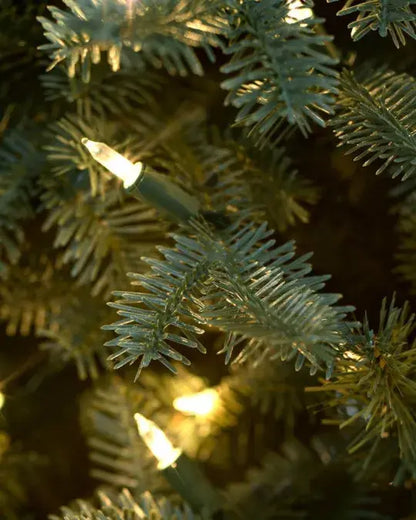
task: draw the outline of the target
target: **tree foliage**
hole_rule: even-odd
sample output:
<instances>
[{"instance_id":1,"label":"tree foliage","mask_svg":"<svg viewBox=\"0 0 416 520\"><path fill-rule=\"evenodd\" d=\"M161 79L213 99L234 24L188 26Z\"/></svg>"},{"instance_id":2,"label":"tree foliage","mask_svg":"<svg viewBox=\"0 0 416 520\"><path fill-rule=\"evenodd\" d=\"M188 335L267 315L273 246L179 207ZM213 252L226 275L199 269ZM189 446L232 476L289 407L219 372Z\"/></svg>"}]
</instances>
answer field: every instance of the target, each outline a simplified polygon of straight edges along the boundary
<instances>
[{"instance_id":1,"label":"tree foliage","mask_svg":"<svg viewBox=\"0 0 416 520\"><path fill-rule=\"evenodd\" d=\"M198 520L199 516L195 515L187 505L181 506L176 506L166 499L154 499L150 492L143 493L137 502L127 490L124 490L114 499L102 492L98 494L99 502L98 508L86 500L78 500L73 506L67 507L62 507L60 516L51 515L49 520L160 520L170 520L174 518L178 520Z\"/></svg>"},{"instance_id":2,"label":"tree foliage","mask_svg":"<svg viewBox=\"0 0 416 520\"><path fill-rule=\"evenodd\" d=\"M356 15L356 20L348 24L353 40L358 41L372 31L377 31L380 36L385 37L389 34L397 48L406 43L405 37L408 36L416 40L416 17L415 4L414 0L375 0L370 2L361 0L347 0L343 8L338 13L339 16L350 15ZM327 0L331 2L338 0Z\"/></svg>"},{"instance_id":3,"label":"tree foliage","mask_svg":"<svg viewBox=\"0 0 416 520\"><path fill-rule=\"evenodd\" d=\"M111 304L123 319L104 328L116 331L117 337L106 345L119 348L110 358L118 360L114 368L120 368L141 358L138 373L154 359L174 370L169 358L186 364L190 361L172 345L174 344L206 351L198 338L207 323L232 334L224 349L230 359L234 345L243 338L251 338L245 350L266 349L267 355L288 358L298 355L296 364L299 369L306 358L315 369L323 363L330 365L335 354L345 342L349 327L343 320L352 307L333 307L340 296L318 292L323 286L327 276L307 276L312 268L306 262L310 255L295 259L292 242L277 248L266 225L257 226L247 223L241 226L233 224L224 232L212 231L205 223L196 226L197 235L173 235L176 245L174 249L160 248L165 260L146 259L153 271L150 275L131 275L146 292L117 292L123 299Z\"/></svg>"},{"instance_id":4,"label":"tree foliage","mask_svg":"<svg viewBox=\"0 0 416 520\"><path fill-rule=\"evenodd\" d=\"M305 135L311 131L311 121L324 126L323 114L332 113L334 100L334 95L337 91L337 73L333 67L336 62L323 47L332 39L327 36L316 34L315 29L322 19L310 17L301 21L289 20L290 15L291 1L282 0L246 1L234 0L229 3L227 37L230 43L225 52L231 56L230 62L222 67L222 71L233 76L223 81L222 87L230 91L225 102L236 106L239 110L236 120L236 124L248 127L259 143L272 142L278 138L283 124L286 120L291 124L298 126Z\"/></svg>"},{"instance_id":5,"label":"tree foliage","mask_svg":"<svg viewBox=\"0 0 416 520\"><path fill-rule=\"evenodd\" d=\"M388 169L393 177L400 176L404 180L414 175L416 170L415 156L416 152L416 111L413 105L416 94L416 83L413 77L406 74L398 74L392 71L386 71L374 72L363 81L359 81L352 72L345 70L342 75L339 102L339 111L331 123L334 128L335 134L341 142L349 147L348 153L353 153L356 161L365 159L364 166L377 162L382 162L377 171L378 174Z\"/></svg>"},{"instance_id":6,"label":"tree foliage","mask_svg":"<svg viewBox=\"0 0 416 520\"><path fill-rule=\"evenodd\" d=\"M216 1L185 0L165 0L156 3L150 0L139 2L113 2L86 0L64 0L68 10L50 7L53 21L43 17L39 19L50 42L41 47L51 54L52 67L61 62L65 62L70 77L75 76L76 66L80 67L84 81L89 82L91 65L101 62L101 54L105 51L109 64L114 72L126 64L141 69L147 63L157 68L163 67L171 74L187 75L188 71L202 75L202 66L193 48L200 46L213 58L213 54L209 47L219 45L217 34L221 25L217 15L218 5Z\"/></svg>"},{"instance_id":7,"label":"tree foliage","mask_svg":"<svg viewBox=\"0 0 416 520\"><path fill-rule=\"evenodd\" d=\"M342 360L337 363L333 380L324 382L321 390L334 393L330 402L344 418L339 421L341 429L353 424L358 424L359 433L351 444L350 451L352 453L372 442L373 446L370 456L378 442L392 436L397 442L400 452L400 457L409 464L414 463L416 456L415 446L413 440L416 433L416 420L414 404L416 400L415 370L416 344L412 337L414 329L414 315L410 315L408 303L401 308L396 306L393 298L389 306L384 299L381 309L379 327L374 332L366 319L363 324L361 334L357 339L351 350L346 352Z\"/></svg>"},{"instance_id":8,"label":"tree foliage","mask_svg":"<svg viewBox=\"0 0 416 520\"><path fill-rule=\"evenodd\" d=\"M34 216L33 197L35 190L35 183L44 165L44 158L37 148L34 139L34 133L21 128L17 128L6 133L3 138L0 149L0 277L6 277L9 265L18 262L21 252L21 247L25 238L22 224L26 220Z\"/></svg>"}]
</instances>

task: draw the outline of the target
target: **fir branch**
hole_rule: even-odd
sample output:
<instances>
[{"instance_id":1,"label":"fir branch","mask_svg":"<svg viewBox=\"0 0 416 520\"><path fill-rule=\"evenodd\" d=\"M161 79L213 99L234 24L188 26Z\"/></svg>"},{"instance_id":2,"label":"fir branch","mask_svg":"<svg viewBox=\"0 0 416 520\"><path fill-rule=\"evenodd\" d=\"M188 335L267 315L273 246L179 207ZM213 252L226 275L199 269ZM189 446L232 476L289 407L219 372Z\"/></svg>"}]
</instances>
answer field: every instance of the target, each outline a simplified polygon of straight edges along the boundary
<instances>
[{"instance_id":1,"label":"fir branch","mask_svg":"<svg viewBox=\"0 0 416 520\"><path fill-rule=\"evenodd\" d=\"M138 274L129 274L149 293L139 292L115 292L124 299L108 305L118 309L118 314L126 319L104 327L107 330L114 330L120 337L106 343L106 346L116 346L120 349L109 357L113 360L120 358L115 365L115 369L134 363L138 358L142 358L135 378L138 377L143 367L147 367L153 359L158 361L175 373L175 369L168 358L190 365L189 360L169 344L171 343L206 352L196 336L204 332L199 326L189 323L189 318L193 317L192 306L196 289L207 279L209 262L206 258L204 249L195 240L177 237L177 247L173 250L158 248L166 260L145 259L151 266L153 273L147 276Z\"/></svg>"},{"instance_id":2,"label":"fir branch","mask_svg":"<svg viewBox=\"0 0 416 520\"><path fill-rule=\"evenodd\" d=\"M357 19L347 25L351 30L351 36L354 41L358 41L372 31L377 31L380 36L385 37L389 34L397 48L406 43L405 36L409 36L416 40L416 21L415 0L375 0L371 1L359 0L346 0L343 8L337 13L339 16L350 15L356 15ZM333 2L338 0L328 0L328 2Z\"/></svg>"},{"instance_id":3,"label":"fir branch","mask_svg":"<svg viewBox=\"0 0 416 520\"><path fill-rule=\"evenodd\" d=\"M149 491L142 494L137 502L127 490L123 490L115 500L103 492L98 493L100 505L96 507L90 502L83 500L77 500L73 507L62 507L60 516L50 515L49 520L173 520L200 520L199 516L194 514L190 508L186 505L175 506L165 498L154 499Z\"/></svg>"},{"instance_id":4,"label":"fir branch","mask_svg":"<svg viewBox=\"0 0 416 520\"><path fill-rule=\"evenodd\" d=\"M208 128L201 124L190 122L182 131L161 143L169 157L173 176L188 177L188 184L197 196L203 186L204 194L202 201L207 208L217 212L226 211L233 207L238 212L250 207L252 218L262 220L267 219L281 231L298 221L307 222L309 218L308 205L316 202L318 198L318 189L300 175L293 167L292 163L283 147L259 151L248 140L221 134L218 128Z\"/></svg>"},{"instance_id":5,"label":"fir branch","mask_svg":"<svg viewBox=\"0 0 416 520\"><path fill-rule=\"evenodd\" d=\"M410 315L407 303L401 308L396 307L393 299L389 306L383 299L378 330L374 332L370 328L367 320L364 321L361 333L352 347L336 365L333 380L324 382L322 387L314 389L334 393L329 403L338 410L338 414L345 417L339 421L341 429L355 423L361 430L351 445L350 452L354 452L364 446L381 439L392 437L396 439L400 450L400 457L407 463L414 464L416 457L414 440L416 433L416 417L415 413L416 393L415 374L416 342L411 339L415 326L414 315Z\"/></svg>"},{"instance_id":6,"label":"fir branch","mask_svg":"<svg viewBox=\"0 0 416 520\"><path fill-rule=\"evenodd\" d=\"M245 182L249 183L251 192L252 204L264 207L266 219L280 231L285 231L289 226L293 226L299 221L305 223L309 222L309 213L308 206L317 202L319 195L319 189L308 180L300 176L298 171L294 167L284 147L266 148L260 151L256 149L246 140L240 142L230 140L225 143L234 153Z\"/></svg>"},{"instance_id":7,"label":"fir branch","mask_svg":"<svg viewBox=\"0 0 416 520\"><path fill-rule=\"evenodd\" d=\"M6 283L0 284L0 296L1 300L0 313L0 318L6 322L6 334L28 336L33 330L36 332L48 326L53 315L59 312L66 296L70 293L73 284L69 278L55 269L54 261L45 254L32 249L32 255L25 255L29 260L28 264L21 262L11 269Z\"/></svg>"},{"instance_id":8,"label":"fir branch","mask_svg":"<svg viewBox=\"0 0 416 520\"><path fill-rule=\"evenodd\" d=\"M287 434L293 434L296 419L305 407L304 392L306 381L310 381L310 376L305 373L297 374L293 372L293 367L286 363L282 363L278 360L273 361L265 359L252 364L234 364L232 373L224 382L249 399L252 409L259 410L262 415L273 415L274 419L283 423Z\"/></svg>"},{"instance_id":9,"label":"fir branch","mask_svg":"<svg viewBox=\"0 0 416 520\"><path fill-rule=\"evenodd\" d=\"M155 210L140 201L123 201L123 194L117 189L109 190L101 197L97 196L93 197L88 191L65 188L69 183L49 182L48 189L43 195L43 201L49 213L42 230L48 230L57 225L57 233L53 247L64 248L61 261L65 264L72 264L71 274L79 285L89 285L93 296L113 290L124 281L126 272L140 268L140 256L153 250L155 242L163 242L166 226L158 221Z\"/></svg>"},{"instance_id":10,"label":"fir branch","mask_svg":"<svg viewBox=\"0 0 416 520\"><path fill-rule=\"evenodd\" d=\"M97 0L64 0L68 9L64 11L56 7L49 7L54 21L39 17L49 43L40 47L50 53L52 61L51 68L61 62L66 62L69 76L74 77L77 65L81 68L83 80L89 82L91 64L100 63L102 51L106 51L108 61L113 71L117 71L124 61L129 61L128 57L131 52L140 52L142 66L147 63L157 68L163 67L171 74L185 75L190 71L196 74L202 74L202 67L193 48L202 47L213 60L213 53L209 46L218 46L220 42L217 35L222 25L218 16L218 2L206 0L165 0L156 3L151 0L144 0L140 2L125 2Z\"/></svg>"},{"instance_id":11,"label":"fir branch","mask_svg":"<svg viewBox=\"0 0 416 520\"><path fill-rule=\"evenodd\" d=\"M223 72L235 75L222 83L223 88L230 90L225 102L239 108L236 123L250 128L260 145L277 139L283 122L287 119L291 125L297 125L304 134L310 133L310 120L322 126L325 124L321 113L332 113L333 96L337 91L337 72L331 67L337 62L321 48L332 38L316 34L315 27L324 20L317 18L307 18L301 21L287 22L291 1L281 0L246 1L230 0L227 36L231 42L225 53L232 55L230 62L222 68Z\"/></svg>"},{"instance_id":12,"label":"fir branch","mask_svg":"<svg viewBox=\"0 0 416 520\"><path fill-rule=\"evenodd\" d=\"M331 124L334 128L335 135L340 139L341 143L349 146L349 153L355 154L354 161L365 159L364 167L376 161L383 161L376 173L379 174L388 168L393 177L401 176L405 180L416 173L416 111L414 107L414 101L416 94L416 81L406 74L398 74L392 71L373 73L368 80L360 83L352 72L345 70L342 74L340 96L338 101L339 111Z\"/></svg>"},{"instance_id":13,"label":"fir branch","mask_svg":"<svg viewBox=\"0 0 416 520\"><path fill-rule=\"evenodd\" d=\"M291 242L279 247L274 247L275 241L269 238L272 233L265 224L258 227L250 223L242 227L233 224L223 232L213 232L205 223L195 224L195 236L172 235L176 243L175 249L160 248L165 260L147 260L154 272L150 275L132 275L148 293L122 292L115 293L123 298L119 302L111 303L125 319L104 328L116 331L119 336L106 345L120 348L111 358L121 357L115 368L133 363L141 356L139 371L153 360L158 360L174 371L167 357L189 364L188 360L168 343L204 350L195 335L202 333L201 325L209 324L256 341L268 347L268 354L285 358L298 354L297 369L307 359L316 370L322 362L330 365L336 353L346 341L351 326L343 320L352 307L334 307L339 295L320 293L327 276L307 276L312 267L304 261L311 255L292 260L294 252ZM232 346L226 347L228 360L232 353ZM172 329L178 330L181 334L173 333Z\"/></svg>"},{"instance_id":14,"label":"fir branch","mask_svg":"<svg viewBox=\"0 0 416 520\"><path fill-rule=\"evenodd\" d=\"M49 351L51 363L58 367L70 362L75 363L79 379L84 380L89 377L93 379L98 377L100 370L104 367L108 368L102 346L104 338L99 326L108 320L108 309L102 305L102 300L90 296L87 291L77 290L72 289L63 302L65 304L50 316L46 327L36 333L41 339L40 349ZM89 312L84 312L86 307Z\"/></svg>"},{"instance_id":15,"label":"fir branch","mask_svg":"<svg viewBox=\"0 0 416 520\"><path fill-rule=\"evenodd\" d=\"M198 229L204 240L212 241L217 255L216 261L211 270L212 283L202 300L201 314L209 323L243 338L248 338L265 346L269 355L285 359L299 354L296 365L299 370L306 358L315 369L323 362L330 365L336 352L346 340L349 327L343 320L352 307L334 307L340 295L320 293L328 276L307 276L312 268L306 261L311 255L306 255L293 260L295 253L291 242L275 248L275 241L270 238L272 233L264 223L256 228L249 224L219 241ZM230 343L224 347L229 360L235 344Z\"/></svg>"},{"instance_id":16,"label":"fir branch","mask_svg":"<svg viewBox=\"0 0 416 520\"><path fill-rule=\"evenodd\" d=\"M23 222L33 216L32 198L35 192L35 183L44 165L44 157L32 142L33 136L28 132L21 129L15 129L6 133L0 146L0 277L4 278L7 274L9 265L18 263L21 252L21 247L24 241L24 232L22 226Z\"/></svg>"},{"instance_id":17,"label":"fir branch","mask_svg":"<svg viewBox=\"0 0 416 520\"><path fill-rule=\"evenodd\" d=\"M316 518L342 518L346 520L388 520L388 517L378 513L376 509L380 498L372 496L374 491L368 482L354 482L346 461L341 468L334 456L334 446L325 450L326 459L320 460L315 452L294 439L284 443L281 448L282 454L270 452L264 459L261 466L248 471L245 481L228 486L226 493L228 507L242 519L277 520L288 520ZM342 488L342 501L338 496L329 496L327 485L332 480L336 480Z\"/></svg>"},{"instance_id":18,"label":"fir branch","mask_svg":"<svg viewBox=\"0 0 416 520\"><path fill-rule=\"evenodd\" d=\"M145 396L138 388L129 386L118 378L112 377L100 382L94 391L87 394L82 401L81 412L82 428L86 436L89 449L89 456L92 466L90 473L92 477L116 488L125 487L140 492L147 490L160 488L159 475L156 469L153 458L145 446L137 431L137 426L133 418L134 414L145 403Z\"/></svg>"},{"instance_id":19,"label":"fir branch","mask_svg":"<svg viewBox=\"0 0 416 520\"><path fill-rule=\"evenodd\" d=\"M160 88L162 81L160 75L149 71L142 75L128 71L120 71L116 74L112 73L106 65L96 66L91 72L90 82L85 83L78 77L69 78L62 66L58 66L52 71L41 75L40 79L45 91L45 99L49 101L60 101L65 100L76 104L78 114L82 114L86 120L91 121L94 114L107 118L129 115L133 112L154 101L154 95Z\"/></svg>"}]
</instances>

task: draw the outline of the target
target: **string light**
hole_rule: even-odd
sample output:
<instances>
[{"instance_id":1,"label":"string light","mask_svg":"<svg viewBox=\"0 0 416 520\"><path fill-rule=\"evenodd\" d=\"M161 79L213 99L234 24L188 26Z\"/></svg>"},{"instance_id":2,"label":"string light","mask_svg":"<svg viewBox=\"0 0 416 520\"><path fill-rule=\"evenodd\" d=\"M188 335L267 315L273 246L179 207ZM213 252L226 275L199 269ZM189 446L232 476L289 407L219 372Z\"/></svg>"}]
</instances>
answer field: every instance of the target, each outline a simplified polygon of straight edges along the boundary
<instances>
[{"instance_id":1,"label":"string light","mask_svg":"<svg viewBox=\"0 0 416 520\"><path fill-rule=\"evenodd\" d=\"M204 518L206 514L211 517L213 513L220 510L222 503L221 497L202 472L197 463L188 457L179 449L174 447L162 430L152 421L148 419L138 412L133 416L136 422L139 434L149 449L158 461L158 468L164 477L171 485L195 511L204 511Z\"/></svg>"},{"instance_id":2,"label":"string light","mask_svg":"<svg viewBox=\"0 0 416 520\"><path fill-rule=\"evenodd\" d=\"M161 429L156 424L139 413L135 413L134 418L137 424L138 432L149 449L158 461L158 469L162 470L174 464L181 454L181 450L177 448L174 448L172 444Z\"/></svg>"},{"instance_id":3,"label":"string light","mask_svg":"<svg viewBox=\"0 0 416 520\"><path fill-rule=\"evenodd\" d=\"M218 391L213 388L209 388L200 392L179 397L173 401L173 407L177 410L189 415L202 416L207 416L219 405L219 396Z\"/></svg>"},{"instance_id":4,"label":"string light","mask_svg":"<svg viewBox=\"0 0 416 520\"><path fill-rule=\"evenodd\" d=\"M162 175L140 162L134 164L105 143L92 141L85 137L80 142L85 146L96 161L122 180L126 192L135 197L145 201L163 213L171 219L185 224L190 218L198 216L200 209L200 203L198 199L185 191L175 183L170 180L168 176Z\"/></svg>"},{"instance_id":5,"label":"string light","mask_svg":"<svg viewBox=\"0 0 416 520\"><path fill-rule=\"evenodd\" d=\"M0 394L0 411L4 405L5 401L5 396L1 391Z\"/></svg>"},{"instance_id":6,"label":"string light","mask_svg":"<svg viewBox=\"0 0 416 520\"><path fill-rule=\"evenodd\" d=\"M309 18L313 17L313 13L312 9L306 6L305 3L300 0L295 0L290 3L289 7L289 11L287 16L285 20L287 24L295 23L303 20Z\"/></svg>"},{"instance_id":7,"label":"string light","mask_svg":"<svg viewBox=\"0 0 416 520\"><path fill-rule=\"evenodd\" d=\"M122 180L125 188L128 188L134 184L139 178L143 169L143 164L140 162L134 164L122 155L104 143L100 142L95 142L85 137L80 141L88 150L94 159L100 164Z\"/></svg>"}]
</instances>

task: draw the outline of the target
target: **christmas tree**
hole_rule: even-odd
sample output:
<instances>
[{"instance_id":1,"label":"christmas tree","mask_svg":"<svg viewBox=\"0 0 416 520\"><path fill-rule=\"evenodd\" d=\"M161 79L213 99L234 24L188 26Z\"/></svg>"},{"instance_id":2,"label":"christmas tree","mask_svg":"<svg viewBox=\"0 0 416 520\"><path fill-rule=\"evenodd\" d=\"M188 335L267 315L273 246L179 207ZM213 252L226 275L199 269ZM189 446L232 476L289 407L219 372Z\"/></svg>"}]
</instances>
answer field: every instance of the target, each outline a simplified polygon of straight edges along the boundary
<instances>
[{"instance_id":1,"label":"christmas tree","mask_svg":"<svg viewBox=\"0 0 416 520\"><path fill-rule=\"evenodd\" d=\"M20 3L2 0L0 10L0 312L3 342L0 351L0 516L2 520L276 519L339 520L416 518L416 350L414 304L416 281L416 0L347 0L344 5L306 0L33 0Z\"/></svg>"}]
</instances>

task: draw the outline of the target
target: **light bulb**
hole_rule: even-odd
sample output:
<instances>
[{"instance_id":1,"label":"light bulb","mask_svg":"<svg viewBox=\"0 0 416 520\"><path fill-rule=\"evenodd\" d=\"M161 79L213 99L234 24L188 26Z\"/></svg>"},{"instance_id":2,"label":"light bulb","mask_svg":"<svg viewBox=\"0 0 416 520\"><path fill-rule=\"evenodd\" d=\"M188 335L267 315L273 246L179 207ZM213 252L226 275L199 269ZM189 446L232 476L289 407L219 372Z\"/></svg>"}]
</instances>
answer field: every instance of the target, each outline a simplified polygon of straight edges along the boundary
<instances>
[{"instance_id":1,"label":"light bulb","mask_svg":"<svg viewBox=\"0 0 416 520\"><path fill-rule=\"evenodd\" d=\"M181 454L181 450L177 448L174 448L172 444L161 429L156 424L139 413L133 415L138 427L138 432L149 449L158 461L158 469L162 470L170 466L178 459Z\"/></svg>"},{"instance_id":2,"label":"light bulb","mask_svg":"<svg viewBox=\"0 0 416 520\"><path fill-rule=\"evenodd\" d=\"M218 404L219 402L219 398L218 391L212 388L208 388L200 392L179 397L172 402L175 409L184 413L199 416L205 416L211 413Z\"/></svg>"},{"instance_id":3,"label":"light bulb","mask_svg":"<svg viewBox=\"0 0 416 520\"><path fill-rule=\"evenodd\" d=\"M300 0L293 0L289 5L289 11L287 16L285 20L287 24L295 23L304 19L313 17L313 11L308 7Z\"/></svg>"},{"instance_id":4,"label":"light bulb","mask_svg":"<svg viewBox=\"0 0 416 520\"><path fill-rule=\"evenodd\" d=\"M4 405L5 401L5 396L1 391L0 394L0 411Z\"/></svg>"},{"instance_id":5,"label":"light bulb","mask_svg":"<svg viewBox=\"0 0 416 520\"><path fill-rule=\"evenodd\" d=\"M85 146L96 161L122 180L125 188L133 185L139 177L143 168L143 164L139 162L134 164L122 155L114 150L105 143L92 141L85 137L81 139L81 143Z\"/></svg>"}]
</instances>

